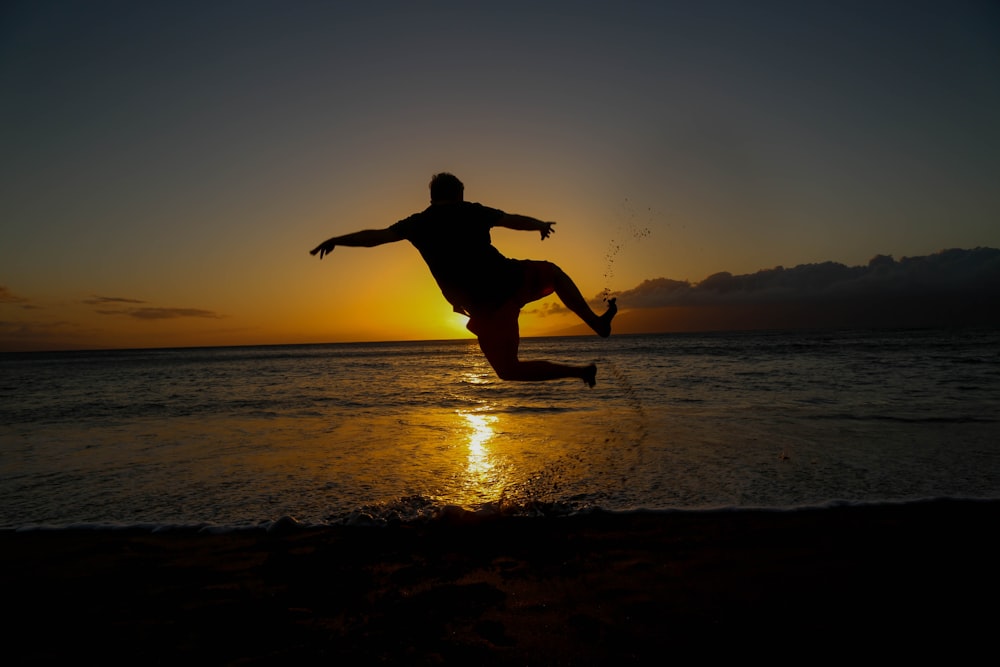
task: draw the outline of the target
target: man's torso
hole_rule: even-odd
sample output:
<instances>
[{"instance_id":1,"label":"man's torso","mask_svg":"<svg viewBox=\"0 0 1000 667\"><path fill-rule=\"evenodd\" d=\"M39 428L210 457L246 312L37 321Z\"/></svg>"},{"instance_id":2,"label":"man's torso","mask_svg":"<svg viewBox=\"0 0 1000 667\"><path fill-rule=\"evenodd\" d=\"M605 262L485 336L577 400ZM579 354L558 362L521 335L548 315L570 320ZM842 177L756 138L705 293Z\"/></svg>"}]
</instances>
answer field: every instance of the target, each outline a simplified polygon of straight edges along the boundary
<instances>
[{"instance_id":1,"label":"man's torso","mask_svg":"<svg viewBox=\"0 0 1000 667\"><path fill-rule=\"evenodd\" d=\"M490 229L505 215L503 211L468 202L436 204L393 225L392 229L402 237L410 241L420 252L445 296L459 312L499 306L513 295L520 285L521 271L520 263L505 257L491 244Z\"/></svg>"}]
</instances>

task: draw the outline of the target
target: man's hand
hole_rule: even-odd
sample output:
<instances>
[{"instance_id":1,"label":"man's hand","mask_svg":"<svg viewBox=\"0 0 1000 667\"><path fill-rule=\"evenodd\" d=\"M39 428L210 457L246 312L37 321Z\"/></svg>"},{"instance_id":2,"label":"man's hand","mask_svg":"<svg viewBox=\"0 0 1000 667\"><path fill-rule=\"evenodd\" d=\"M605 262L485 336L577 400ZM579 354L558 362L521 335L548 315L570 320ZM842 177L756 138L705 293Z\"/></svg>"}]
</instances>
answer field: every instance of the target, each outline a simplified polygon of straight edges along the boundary
<instances>
[{"instance_id":1,"label":"man's hand","mask_svg":"<svg viewBox=\"0 0 1000 667\"><path fill-rule=\"evenodd\" d=\"M507 213L495 225L513 230L524 231L537 231L541 234L541 239L544 240L555 231L553 228L555 222L545 222L533 217L524 215Z\"/></svg>"},{"instance_id":2,"label":"man's hand","mask_svg":"<svg viewBox=\"0 0 1000 667\"><path fill-rule=\"evenodd\" d=\"M313 255L319 254L319 258L322 259L326 255L332 253L332 252L336 246L335 239L332 238L326 241L325 241L309 252Z\"/></svg>"},{"instance_id":3,"label":"man's hand","mask_svg":"<svg viewBox=\"0 0 1000 667\"><path fill-rule=\"evenodd\" d=\"M333 251L336 246L359 247L372 247L403 240L391 227L383 229L369 229L333 237L325 241L310 252L311 256L319 253L320 259Z\"/></svg>"}]
</instances>

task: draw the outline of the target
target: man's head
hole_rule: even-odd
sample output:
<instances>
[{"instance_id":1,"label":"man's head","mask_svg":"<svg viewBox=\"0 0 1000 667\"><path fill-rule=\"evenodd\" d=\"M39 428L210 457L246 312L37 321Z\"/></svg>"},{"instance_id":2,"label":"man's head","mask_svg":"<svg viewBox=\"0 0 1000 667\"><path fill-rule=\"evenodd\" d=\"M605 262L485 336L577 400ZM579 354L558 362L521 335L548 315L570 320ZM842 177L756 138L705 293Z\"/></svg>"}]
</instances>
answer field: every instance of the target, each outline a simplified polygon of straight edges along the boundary
<instances>
[{"instance_id":1,"label":"man's head","mask_svg":"<svg viewBox=\"0 0 1000 667\"><path fill-rule=\"evenodd\" d=\"M433 176L430 185L430 193L431 203L460 202L464 200L464 186L462 182L452 174L446 172L442 172Z\"/></svg>"}]
</instances>

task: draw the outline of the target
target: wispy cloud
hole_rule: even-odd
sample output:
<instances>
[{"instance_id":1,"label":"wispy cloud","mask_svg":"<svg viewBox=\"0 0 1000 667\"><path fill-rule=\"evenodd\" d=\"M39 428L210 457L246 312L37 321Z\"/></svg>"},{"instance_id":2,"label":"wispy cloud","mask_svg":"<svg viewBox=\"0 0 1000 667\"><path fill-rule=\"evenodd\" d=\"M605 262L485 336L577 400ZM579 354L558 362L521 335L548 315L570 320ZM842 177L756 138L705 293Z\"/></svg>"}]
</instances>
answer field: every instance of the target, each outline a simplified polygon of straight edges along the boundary
<instances>
[{"instance_id":1,"label":"wispy cloud","mask_svg":"<svg viewBox=\"0 0 1000 667\"><path fill-rule=\"evenodd\" d=\"M121 303L132 304L141 304L146 302L141 300L121 297L111 297L95 295L92 298L84 300L83 303L90 305L100 305Z\"/></svg>"},{"instance_id":2,"label":"wispy cloud","mask_svg":"<svg viewBox=\"0 0 1000 667\"><path fill-rule=\"evenodd\" d=\"M33 303L27 298L16 295L8 288L4 286L0 286L0 304L14 304L18 307L24 310L40 310L42 307Z\"/></svg>"},{"instance_id":3,"label":"wispy cloud","mask_svg":"<svg viewBox=\"0 0 1000 667\"><path fill-rule=\"evenodd\" d=\"M16 295L8 288L5 286L0 286L0 303L14 303L19 304L26 303L27 299Z\"/></svg>"},{"instance_id":4,"label":"wispy cloud","mask_svg":"<svg viewBox=\"0 0 1000 667\"><path fill-rule=\"evenodd\" d=\"M142 308L129 308L109 310L99 309L94 312L103 315L120 315L142 320L158 320L184 318L198 318L221 319L223 315L207 310L191 308L140 307Z\"/></svg>"},{"instance_id":5,"label":"wispy cloud","mask_svg":"<svg viewBox=\"0 0 1000 667\"><path fill-rule=\"evenodd\" d=\"M95 308L94 312L101 315L118 316L123 316L141 320L160 320L184 318L195 318L220 319L226 316L213 311L197 308L175 307L160 307L144 305L132 306L138 304L148 304L146 300L126 297L96 295L82 302L88 305L97 306L104 306L104 308Z\"/></svg>"},{"instance_id":6,"label":"wispy cloud","mask_svg":"<svg viewBox=\"0 0 1000 667\"><path fill-rule=\"evenodd\" d=\"M94 314L151 322L189 318L219 320L228 316L211 310L187 307L158 307L143 300L129 297L95 295L88 298L45 308L46 312L70 314L70 319L45 319L38 315L31 315L21 319L3 314L0 320L0 351L104 348L109 345L164 344L161 339L151 340L135 338L135 330L127 334L116 333L113 327L105 328L74 316L72 308L84 303ZM40 308L4 286L0 286L0 306L6 306L3 310ZM139 327L153 333L157 332L157 326Z\"/></svg>"}]
</instances>

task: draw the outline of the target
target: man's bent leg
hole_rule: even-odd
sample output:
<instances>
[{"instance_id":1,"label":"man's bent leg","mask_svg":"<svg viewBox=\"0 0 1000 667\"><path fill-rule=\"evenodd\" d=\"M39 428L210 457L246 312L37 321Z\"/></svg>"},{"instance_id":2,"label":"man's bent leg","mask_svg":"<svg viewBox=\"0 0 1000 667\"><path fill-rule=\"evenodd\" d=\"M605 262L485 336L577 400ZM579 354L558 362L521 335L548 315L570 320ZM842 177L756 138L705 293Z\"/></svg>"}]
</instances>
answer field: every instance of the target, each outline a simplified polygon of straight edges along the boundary
<instances>
[{"instance_id":1,"label":"man's bent leg","mask_svg":"<svg viewBox=\"0 0 1000 667\"><path fill-rule=\"evenodd\" d=\"M608 337L611 332L611 322L618 311L615 298L608 299L608 309L604 314L598 315L593 311L571 278L557 266L553 265L555 269L553 273L553 282L556 294L567 308L576 314L598 334L602 337Z\"/></svg>"},{"instance_id":2,"label":"man's bent leg","mask_svg":"<svg viewBox=\"0 0 1000 667\"><path fill-rule=\"evenodd\" d=\"M592 388L596 383L596 366L592 364L588 366L573 366L544 361L522 361L518 359L519 333L515 315L512 323L509 318L497 318L487 326L477 326L477 333L480 347L490 364L501 379L509 381L544 381L565 378L580 378Z\"/></svg>"}]
</instances>

